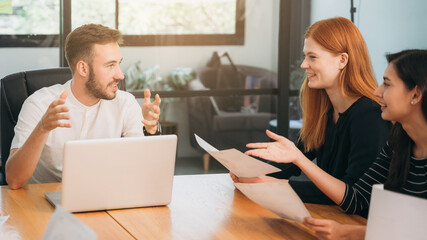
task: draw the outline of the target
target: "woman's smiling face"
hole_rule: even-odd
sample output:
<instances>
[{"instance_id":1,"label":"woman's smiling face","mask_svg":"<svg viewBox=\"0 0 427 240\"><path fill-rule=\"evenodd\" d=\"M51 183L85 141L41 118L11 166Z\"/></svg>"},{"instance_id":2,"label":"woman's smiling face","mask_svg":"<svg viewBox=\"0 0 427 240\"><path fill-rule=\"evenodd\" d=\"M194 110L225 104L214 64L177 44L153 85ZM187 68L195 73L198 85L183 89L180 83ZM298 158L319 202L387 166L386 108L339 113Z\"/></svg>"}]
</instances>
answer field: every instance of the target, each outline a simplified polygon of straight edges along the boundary
<instances>
[{"instance_id":1,"label":"woman's smiling face","mask_svg":"<svg viewBox=\"0 0 427 240\"><path fill-rule=\"evenodd\" d=\"M308 87L315 89L328 89L340 87L338 81L341 70L345 64L342 63L342 59L341 54L332 53L323 47L310 37L305 39L303 52L305 56L304 60L301 65L301 68L306 70L308 81Z\"/></svg>"},{"instance_id":2,"label":"woman's smiling face","mask_svg":"<svg viewBox=\"0 0 427 240\"><path fill-rule=\"evenodd\" d=\"M411 104L414 94L414 90L409 90L404 83L399 77L393 63L390 63L385 71L384 76L384 80L382 84L376 89L375 94L379 99L381 105L382 115L383 120L403 122L405 118L410 117L411 109L412 108Z\"/></svg>"}]
</instances>

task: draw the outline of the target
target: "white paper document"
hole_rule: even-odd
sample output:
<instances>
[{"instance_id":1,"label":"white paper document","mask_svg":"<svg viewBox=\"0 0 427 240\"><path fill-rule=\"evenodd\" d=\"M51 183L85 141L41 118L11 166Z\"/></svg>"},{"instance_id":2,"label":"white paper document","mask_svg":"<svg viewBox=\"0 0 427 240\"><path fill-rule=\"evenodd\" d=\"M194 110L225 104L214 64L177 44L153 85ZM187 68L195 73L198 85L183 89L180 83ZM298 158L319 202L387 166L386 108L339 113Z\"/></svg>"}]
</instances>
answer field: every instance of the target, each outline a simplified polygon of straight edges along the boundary
<instances>
[{"instance_id":1,"label":"white paper document","mask_svg":"<svg viewBox=\"0 0 427 240\"><path fill-rule=\"evenodd\" d=\"M208 152L209 151L218 151L218 150L204 140L197 135L195 134L194 133L195 137L195 138L197 142L201 148Z\"/></svg>"},{"instance_id":2,"label":"white paper document","mask_svg":"<svg viewBox=\"0 0 427 240\"><path fill-rule=\"evenodd\" d=\"M372 191L365 240L371 240L382 239L393 240L404 239L419 240L427 238L427 200L421 198L408 195L387 190L384 190L383 185L378 184L373 186Z\"/></svg>"},{"instance_id":3,"label":"white paper document","mask_svg":"<svg viewBox=\"0 0 427 240\"><path fill-rule=\"evenodd\" d=\"M0 216L0 227L7 221L10 215L5 215L7 216Z\"/></svg>"},{"instance_id":4,"label":"white paper document","mask_svg":"<svg viewBox=\"0 0 427 240\"><path fill-rule=\"evenodd\" d=\"M280 217L291 220L301 222L303 221L305 217L311 217L311 216L304 204L296 193L292 188L287 182L280 181L278 182L254 183L234 183L235 186L247 197L256 203L280 216Z\"/></svg>"},{"instance_id":5,"label":"white paper document","mask_svg":"<svg viewBox=\"0 0 427 240\"><path fill-rule=\"evenodd\" d=\"M195 134L196 139L199 145L206 151L214 158L218 161L231 172L235 174L238 177L256 177L280 171L282 170L264 162L258 160L239 151L235 149L231 149L223 150L219 151L215 148L199 137Z\"/></svg>"},{"instance_id":6,"label":"white paper document","mask_svg":"<svg viewBox=\"0 0 427 240\"><path fill-rule=\"evenodd\" d=\"M61 206L57 205L46 230L41 240L54 240L58 239L67 240L93 240L97 239L97 234L77 218L73 215L65 210Z\"/></svg>"}]
</instances>

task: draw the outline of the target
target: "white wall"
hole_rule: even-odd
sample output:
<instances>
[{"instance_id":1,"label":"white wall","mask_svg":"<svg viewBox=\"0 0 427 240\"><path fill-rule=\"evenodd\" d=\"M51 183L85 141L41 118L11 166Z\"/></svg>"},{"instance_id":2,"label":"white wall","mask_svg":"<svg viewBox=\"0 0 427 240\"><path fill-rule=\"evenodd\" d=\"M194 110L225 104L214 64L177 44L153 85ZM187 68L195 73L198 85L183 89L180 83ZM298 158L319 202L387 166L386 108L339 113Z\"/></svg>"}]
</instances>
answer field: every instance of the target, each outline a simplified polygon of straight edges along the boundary
<instances>
[{"instance_id":1,"label":"white wall","mask_svg":"<svg viewBox=\"0 0 427 240\"><path fill-rule=\"evenodd\" d=\"M378 82L382 83L382 76L387 65L385 54L391 52L395 52L410 48L418 48L427 49L427 14L424 13L427 9L427 1L423 0L358 0L354 0L357 11L355 14L355 23L359 28L367 44L369 50L375 73ZM312 0L311 17L311 23L323 19L338 16L346 17L350 19L350 0Z\"/></svg>"}]
</instances>

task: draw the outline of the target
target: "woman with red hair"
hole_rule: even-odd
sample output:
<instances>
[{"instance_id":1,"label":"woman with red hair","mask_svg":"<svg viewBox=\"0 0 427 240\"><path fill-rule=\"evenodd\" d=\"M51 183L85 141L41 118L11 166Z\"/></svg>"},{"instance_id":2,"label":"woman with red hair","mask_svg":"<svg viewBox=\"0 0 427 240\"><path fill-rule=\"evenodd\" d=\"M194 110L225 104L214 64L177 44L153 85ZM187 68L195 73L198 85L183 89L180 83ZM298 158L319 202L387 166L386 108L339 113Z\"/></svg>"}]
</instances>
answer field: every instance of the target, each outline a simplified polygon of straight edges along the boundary
<instances>
[{"instance_id":1,"label":"woman with red hair","mask_svg":"<svg viewBox=\"0 0 427 240\"><path fill-rule=\"evenodd\" d=\"M282 156L266 157L259 155L267 160L275 161L280 158L287 157L292 154L300 155L310 160L317 159L317 165L328 174L349 184L355 183L370 166L387 139L389 130L389 123L381 119L381 110L373 91L378 86L374 76L366 44L359 30L350 20L342 17L337 17L316 22L306 31L303 51L305 58L300 67L306 70L306 77L300 92L300 98L303 114L303 124L297 145L299 150ZM304 202L329 204L333 202L312 181L290 180L289 183ZM269 177L253 178L238 178L231 173L232 180L239 182L277 181L276 178L287 179L292 176L300 174L301 170L292 164L282 163L271 163L283 170L279 173L273 174ZM275 140L277 139L276 135L267 130L267 135ZM248 147L256 147L260 145L248 144ZM248 153L255 155L252 150Z\"/></svg>"}]
</instances>

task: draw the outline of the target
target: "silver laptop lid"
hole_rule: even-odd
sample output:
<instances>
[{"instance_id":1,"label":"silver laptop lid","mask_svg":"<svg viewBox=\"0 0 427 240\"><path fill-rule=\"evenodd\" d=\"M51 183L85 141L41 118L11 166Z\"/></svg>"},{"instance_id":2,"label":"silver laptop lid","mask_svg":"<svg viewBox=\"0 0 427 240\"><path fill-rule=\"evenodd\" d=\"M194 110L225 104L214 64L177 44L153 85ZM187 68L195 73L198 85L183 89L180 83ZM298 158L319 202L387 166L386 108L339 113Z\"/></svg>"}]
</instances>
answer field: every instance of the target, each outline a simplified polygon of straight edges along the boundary
<instances>
[{"instance_id":1,"label":"silver laptop lid","mask_svg":"<svg viewBox=\"0 0 427 240\"><path fill-rule=\"evenodd\" d=\"M163 205L169 204L171 200L174 170L176 157L177 139L176 135L164 135L160 136L139 137L129 138L102 139L70 141L65 144L64 157L61 202L62 207L71 212L89 211Z\"/></svg>"}]
</instances>

